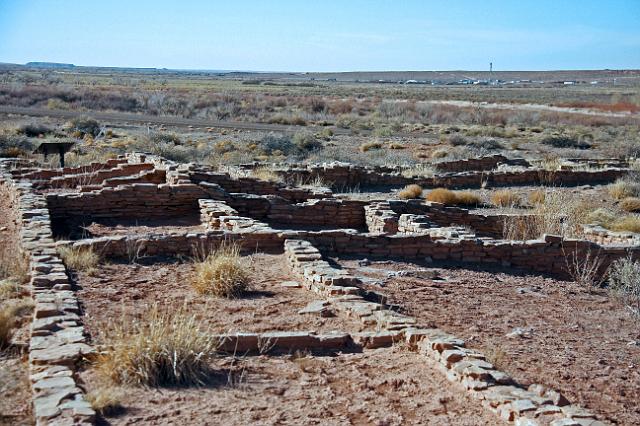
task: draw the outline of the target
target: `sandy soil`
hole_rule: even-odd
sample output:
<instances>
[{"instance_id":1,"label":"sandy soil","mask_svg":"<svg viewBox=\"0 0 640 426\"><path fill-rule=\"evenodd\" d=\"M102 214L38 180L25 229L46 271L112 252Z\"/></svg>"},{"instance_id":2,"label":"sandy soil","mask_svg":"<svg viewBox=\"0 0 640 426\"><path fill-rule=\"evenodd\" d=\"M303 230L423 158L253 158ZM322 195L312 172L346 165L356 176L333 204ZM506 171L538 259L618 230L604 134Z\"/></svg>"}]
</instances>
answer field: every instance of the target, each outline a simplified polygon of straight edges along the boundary
<instances>
[{"instance_id":1,"label":"sandy soil","mask_svg":"<svg viewBox=\"0 0 640 426\"><path fill-rule=\"evenodd\" d=\"M436 326L466 340L469 346L484 350L498 367L509 373L522 384L541 383L561 391L569 400L592 410L604 418L625 425L640 424L640 406L636 403L640 397L640 329L622 305L603 292L592 294L573 284L539 276L518 276L502 270L471 270L454 267L433 268L430 264L420 265L397 262L375 262L366 267L359 267L355 260L342 260L341 264L358 276L370 277L365 285L389 296L390 302L399 304L425 324ZM411 272L421 270L436 272L440 279L427 279L428 274ZM522 336L506 337L519 328ZM399 271L409 271L405 276L393 275ZM373 284L375 280L384 287Z\"/></svg>"},{"instance_id":2,"label":"sandy soil","mask_svg":"<svg viewBox=\"0 0 640 426\"><path fill-rule=\"evenodd\" d=\"M403 425L411 424L434 425L490 425L501 424L500 420L447 382L442 373L433 369L426 360L413 353L394 348L339 355L335 357L298 357L292 356L270 357L262 356L237 359L220 359L218 367L221 372L219 385L202 388L174 389L162 389L128 388L124 414L104 419L109 424L117 425L140 424L150 425L181 424L223 425ZM86 372L85 381L92 384L91 373Z\"/></svg>"},{"instance_id":3,"label":"sandy soil","mask_svg":"<svg viewBox=\"0 0 640 426\"><path fill-rule=\"evenodd\" d=\"M288 331L313 331L320 332L337 331L352 332L364 330L364 325L357 320L339 317L321 317L316 314L298 314L308 303L320 299L304 288L284 288L280 283L294 279L283 256L257 254L246 257L247 263L251 265L253 290L244 297L230 300L196 294L190 284L194 268L192 262L176 263L155 263L147 266L117 263L102 265L93 277L81 272L78 278L78 296L84 308L84 322L91 334L114 318L120 318L123 313L141 315L154 303L162 309L174 309L186 303L189 310L199 315L203 327L208 327L214 332L243 332Z\"/></svg>"}]
</instances>

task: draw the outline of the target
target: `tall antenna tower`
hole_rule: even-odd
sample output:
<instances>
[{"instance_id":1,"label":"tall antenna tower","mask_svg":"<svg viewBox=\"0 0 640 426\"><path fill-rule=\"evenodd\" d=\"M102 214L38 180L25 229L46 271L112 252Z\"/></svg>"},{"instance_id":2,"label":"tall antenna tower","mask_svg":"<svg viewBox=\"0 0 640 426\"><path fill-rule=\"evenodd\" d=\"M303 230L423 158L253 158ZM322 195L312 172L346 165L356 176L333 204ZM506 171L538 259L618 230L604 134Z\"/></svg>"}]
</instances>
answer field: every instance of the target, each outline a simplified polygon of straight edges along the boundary
<instances>
[{"instance_id":1,"label":"tall antenna tower","mask_svg":"<svg viewBox=\"0 0 640 426\"><path fill-rule=\"evenodd\" d=\"M492 70L493 66L492 62L490 62L489 79L489 84L491 85L493 80L492 77Z\"/></svg>"}]
</instances>

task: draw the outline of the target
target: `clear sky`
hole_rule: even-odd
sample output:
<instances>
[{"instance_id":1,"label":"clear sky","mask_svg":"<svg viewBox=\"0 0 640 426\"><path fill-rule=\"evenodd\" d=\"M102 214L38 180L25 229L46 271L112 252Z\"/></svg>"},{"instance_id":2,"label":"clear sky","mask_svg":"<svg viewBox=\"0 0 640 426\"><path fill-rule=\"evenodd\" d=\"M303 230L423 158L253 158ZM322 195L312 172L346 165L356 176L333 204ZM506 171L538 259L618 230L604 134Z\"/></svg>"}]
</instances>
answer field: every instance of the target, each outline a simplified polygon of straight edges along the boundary
<instances>
[{"instance_id":1,"label":"clear sky","mask_svg":"<svg viewBox=\"0 0 640 426\"><path fill-rule=\"evenodd\" d=\"M491 60L498 70L597 69L640 68L640 0L405 0L309 1L209 0L152 1L142 0L0 0L0 62L24 63L30 61L65 62L80 65L150 67L182 69L208 69L282 71L422 70L485 70Z\"/></svg>"}]
</instances>

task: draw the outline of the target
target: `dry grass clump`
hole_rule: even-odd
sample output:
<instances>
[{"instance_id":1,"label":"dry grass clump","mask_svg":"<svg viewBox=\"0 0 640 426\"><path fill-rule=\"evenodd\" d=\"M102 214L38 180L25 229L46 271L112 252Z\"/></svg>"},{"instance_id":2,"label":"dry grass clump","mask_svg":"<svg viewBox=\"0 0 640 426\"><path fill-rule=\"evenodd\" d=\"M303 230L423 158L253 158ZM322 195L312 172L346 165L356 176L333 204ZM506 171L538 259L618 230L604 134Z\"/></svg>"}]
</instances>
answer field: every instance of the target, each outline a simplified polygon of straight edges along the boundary
<instances>
[{"instance_id":1,"label":"dry grass clump","mask_svg":"<svg viewBox=\"0 0 640 426\"><path fill-rule=\"evenodd\" d=\"M14 333L14 329L19 325L24 318L32 312L34 305L33 301L30 299L25 298L3 303L5 304L0 305L0 350L10 347L12 338Z\"/></svg>"},{"instance_id":2,"label":"dry grass clump","mask_svg":"<svg viewBox=\"0 0 640 426\"><path fill-rule=\"evenodd\" d=\"M640 233L640 215L626 215L614 221L609 227L610 230L620 232L625 232Z\"/></svg>"},{"instance_id":3,"label":"dry grass clump","mask_svg":"<svg viewBox=\"0 0 640 426\"><path fill-rule=\"evenodd\" d=\"M447 157L449 154L449 150L444 148L439 148L434 150L433 150L430 155L432 159L439 159Z\"/></svg>"},{"instance_id":4,"label":"dry grass clump","mask_svg":"<svg viewBox=\"0 0 640 426\"><path fill-rule=\"evenodd\" d=\"M461 191L455 193L457 200L457 205L466 206L476 206L482 202L479 196L469 191Z\"/></svg>"},{"instance_id":5,"label":"dry grass clump","mask_svg":"<svg viewBox=\"0 0 640 426\"><path fill-rule=\"evenodd\" d=\"M253 170L252 170L251 174L258 179L267 181L271 182L284 183L284 178L271 169L267 167L259 167Z\"/></svg>"},{"instance_id":6,"label":"dry grass clump","mask_svg":"<svg viewBox=\"0 0 640 426\"><path fill-rule=\"evenodd\" d=\"M7 348L11 344L11 340L13 335L14 328L17 320L9 308L5 307L5 308L0 309L0 350Z\"/></svg>"},{"instance_id":7,"label":"dry grass clump","mask_svg":"<svg viewBox=\"0 0 640 426\"><path fill-rule=\"evenodd\" d=\"M443 188L436 188L428 193L425 199L428 201L441 203L446 205L475 206L481 203L481 200L479 196L469 191L453 191Z\"/></svg>"},{"instance_id":8,"label":"dry grass clump","mask_svg":"<svg viewBox=\"0 0 640 426\"><path fill-rule=\"evenodd\" d=\"M529 204L533 205L537 205L542 204L545 202L546 193L543 189L539 189L531 192L528 196L528 200Z\"/></svg>"},{"instance_id":9,"label":"dry grass clump","mask_svg":"<svg viewBox=\"0 0 640 426\"><path fill-rule=\"evenodd\" d=\"M598 208L588 213L585 218L586 223L591 224L595 224L601 226L605 228L609 228L613 222L615 222L618 218L618 214L608 209L602 208Z\"/></svg>"},{"instance_id":10,"label":"dry grass clump","mask_svg":"<svg viewBox=\"0 0 640 426\"><path fill-rule=\"evenodd\" d=\"M400 191L398 193L398 197L402 199L415 199L420 197L423 191L422 187L416 184L411 184L409 185L408 185Z\"/></svg>"},{"instance_id":11,"label":"dry grass clump","mask_svg":"<svg viewBox=\"0 0 640 426\"><path fill-rule=\"evenodd\" d=\"M507 353L502 347L493 345L485 348L484 351L487 361L491 363L494 367L499 369L504 367L504 363L507 359Z\"/></svg>"},{"instance_id":12,"label":"dry grass clump","mask_svg":"<svg viewBox=\"0 0 640 426\"><path fill-rule=\"evenodd\" d=\"M4 301L18 297L22 294L23 290L20 284L17 280L11 279L0 280L0 302Z\"/></svg>"},{"instance_id":13,"label":"dry grass clump","mask_svg":"<svg viewBox=\"0 0 640 426\"><path fill-rule=\"evenodd\" d=\"M506 239L521 240L536 239L545 234L558 235L564 237L580 237L582 233L582 223L597 223L589 213L589 207L578 198L569 193L558 190L550 190L545 195L544 202L536 205L530 214L509 216L505 217L503 233Z\"/></svg>"},{"instance_id":14,"label":"dry grass clump","mask_svg":"<svg viewBox=\"0 0 640 426\"><path fill-rule=\"evenodd\" d=\"M111 386L103 386L86 393L86 397L92 408L98 413L102 415L113 415L118 413L124 409L122 402L125 396L123 390L119 388Z\"/></svg>"},{"instance_id":15,"label":"dry grass clump","mask_svg":"<svg viewBox=\"0 0 640 426\"><path fill-rule=\"evenodd\" d=\"M608 189L610 195L614 198L619 200L630 197L640 197L640 182L633 181L624 179L618 179L615 183L611 184Z\"/></svg>"},{"instance_id":16,"label":"dry grass clump","mask_svg":"<svg viewBox=\"0 0 640 426\"><path fill-rule=\"evenodd\" d=\"M100 260L100 258L91 247L83 247L79 248L75 247L63 247L58 248L58 252L65 265L72 270L85 272L89 274L95 273L97 269L96 268Z\"/></svg>"},{"instance_id":17,"label":"dry grass clump","mask_svg":"<svg viewBox=\"0 0 640 426\"><path fill-rule=\"evenodd\" d=\"M457 202L457 198L455 192L452 191L445 188L436 188L429 192L425 198L428 201L441 203L447 205L455 205Z\"/></svg>"},{"instance_id":18,"label":"dry grass clump","mask_svg":"<svg viewBox=\"0 0 640 426\"><path fill-rule=\"evenodd\" d=\"M210 363L216 352L219 343L212 338L210 333L200 330L196 316L188 313L186 305L174 311L161 311L154 305L142 318L133 319L124 317L114 326L104 331L102 338L102 351L96 360L96 368L100 377L116 385L124 384L150 386L179 385L197 385L205 383L210 373ZM108 402L105 394L104 404Z\"/></svg>"},{"instance_id":19,"label":"dry grass clump","mask_svg":"<svg viewBox=\"0 0 640 426\"><path fill-rule=\"evenodd\" d=\"M503 207L513 207L521 205L521 197L513 191L506 189L494 192L491 197L491 203L496 206Z\"/></svg>"},{"instance_id":20,"label":"dry grass clump","mask_svg":"<svg viewBox=\"0 0 640 426\"><path fill-rule=\"evenodd\" d=\"M627 212L636 213L640 213L640 198L636 197L630 197L626 198L620 202L620 208L625 211Z\"/></svg>"},{"instance_id":21,"label":"dry grass clump","mask_svg":"<svg viewBox=\"0 0 640 426\"><path fill-rule=\"evenodd\" d=\"M379 149L383 148L383 144L379 142L367 142L360 145L359 150L364 153L370 151L370 150Z\"/></svg>"},{"instance_id":22,"label":"dry grass clump","mask_svg":"<svg viewBox=\"0 0 640 426\"><path fill-rule=\"evenodd\" d=\"M220 297L232 298L239 297L249 289L250 285L250 277L248 267L240 255L240 250L238 245L230 244L225 244L211 253L202 261L196 264L195 275L192 285L197 292L201 294L208 294Z\"/></svg>"}]
</instances>

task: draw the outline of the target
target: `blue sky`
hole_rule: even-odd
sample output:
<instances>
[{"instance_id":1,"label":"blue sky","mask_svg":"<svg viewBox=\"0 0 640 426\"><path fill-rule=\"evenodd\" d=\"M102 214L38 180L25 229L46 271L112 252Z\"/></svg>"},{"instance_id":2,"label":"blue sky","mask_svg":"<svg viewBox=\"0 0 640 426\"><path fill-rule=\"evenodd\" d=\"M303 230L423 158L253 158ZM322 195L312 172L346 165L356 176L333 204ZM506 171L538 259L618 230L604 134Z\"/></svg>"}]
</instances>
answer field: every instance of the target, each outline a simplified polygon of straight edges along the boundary
<instances>
[{"instance_id":1,"label":"blue sky","mask_svg":"<svg viewBox=\"0 0 640 426\"><path fill-rule=\"evenodd\" d=\"M91 0L0 0L0 62L52 61L85 65L150 67L184 69L215 69L301 71L408 70L485 70L491 60L499 70L640 68L640 0L549 0L401 1L372 0L366 1L225 1L183 0L179 1Z\"/></svg>"}]
</instances>

